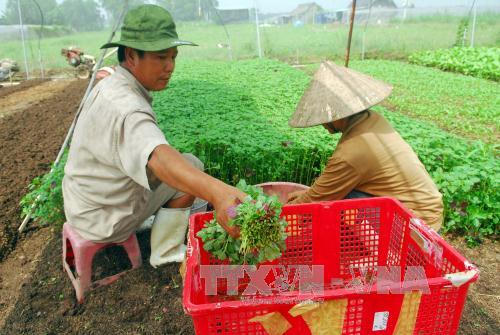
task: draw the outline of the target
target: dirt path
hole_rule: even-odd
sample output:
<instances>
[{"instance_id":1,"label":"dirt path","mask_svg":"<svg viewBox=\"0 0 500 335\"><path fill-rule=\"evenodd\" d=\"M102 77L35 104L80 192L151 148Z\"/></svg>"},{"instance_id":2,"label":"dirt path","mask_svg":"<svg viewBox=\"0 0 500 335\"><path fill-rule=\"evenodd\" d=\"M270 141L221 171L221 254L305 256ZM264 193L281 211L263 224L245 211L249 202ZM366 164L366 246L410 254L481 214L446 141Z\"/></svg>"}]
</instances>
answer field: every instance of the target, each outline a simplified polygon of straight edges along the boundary
<instances>
[{"instance_id":1,"label":"dirt path","mask_svg":"<svg viewBox=\"0 0 500 335\"><path fill-rule=\"evenodd\" d=\"M32 87L39 85L45 81L39 80L30 80L28 81L23 81L16 85L16 84L10 86L10 83L0 82L0 98L4 97L15 92L26 90Z\"/></svg>"},{"instance_id":2,"label":"dirt path","mask_svg":"<svg viewBox=\"0 0 500 335\"><path fill-rule=\"evenodd\" d=\"M463 314L459 334L467 335L471 334L478 335L495 335L500 334L500 246L498 242L489 240L485 241L483 244L476 248L468 248L461 238L446 236L445 239L451 244L465 257L477 265L480 270L480 279L470 288Z\"/></svg>"},{"instance_id":3,"label":"dirt path","mask_svg":"<svg viewBox=\"0 0 500 335\"><path fill-rule=\"evenodd\" d=\"M3 328L5 320L14 307L19 295L21 288L31 280L31 275L36 269L41 259L42 253L51 237L50 228L44 228L39 230L34 230L28 233L25 239L20 242L15 250L2 262L0 262L0 329Z\"/></svg>"},{"instance_id":4,"label":"dirt path","mask_svg":"<svg viewBox=\"0 0 500 335\"><path fill-rule=\"evenodd\" d=\"M61 94L74 80L55 80L53 81L44 81L33 87L29 88L29 94L27 94L27 90L21 88L7 95L3 96L0 102L0 119L8 115L37 105L42 101Z\"/></svg>"},{"instance_id":5,"label":"dirt path","mask_svg":"<svg viewBox=\"0 0 500 335\"><path fill-rule=\"evenodd\" d=\"M0 111L7 113L0 120L0 214L0 261L12 250L17 240L17 229L20 223L20 212L18 204L21 198L27 191L27 187L33 178L48 171L51 163L55 158L62 142L71 123L87 84L87 81L60 81L55 83L47 82L34 86L29 89L17 91L0 98ZM25 110L20 110L18 106L25 106ZM31 104L27 105L28 100Z\"/></svg>"}]
</instances>

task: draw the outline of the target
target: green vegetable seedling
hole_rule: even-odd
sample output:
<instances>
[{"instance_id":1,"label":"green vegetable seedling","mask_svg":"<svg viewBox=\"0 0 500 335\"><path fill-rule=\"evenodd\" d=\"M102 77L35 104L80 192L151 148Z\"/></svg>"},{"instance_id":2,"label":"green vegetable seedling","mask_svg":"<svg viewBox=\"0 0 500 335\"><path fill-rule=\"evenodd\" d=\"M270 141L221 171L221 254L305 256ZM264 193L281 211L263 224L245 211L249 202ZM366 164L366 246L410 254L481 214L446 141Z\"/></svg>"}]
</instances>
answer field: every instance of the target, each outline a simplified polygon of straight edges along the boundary
<instances>
[{"instance_id":1,"label":"green vegetable seedling","mask_svg":"<svg viewBox=\"0 0 500 335\"><path fill-rule=\"evenodd\" d=\"M267 261L271 261L280 257L286 248L285 242L287 235L285 231L287 224L286 220L280 218L282 205L276 196L268 196L264 194L261 188L255 186L247 185L244 180L240 180L237 187L248 195L244 202L238 205L230 215L234 217L230 223L239 227L240 231L240 238L234 240L216 221L216 212L212 221L207 222L203 228L196 235L202 239L204 249L218 259L223 261L228 259L231 264L239 265L243 264L254 265Z\"/></svg>"}]
</instances>

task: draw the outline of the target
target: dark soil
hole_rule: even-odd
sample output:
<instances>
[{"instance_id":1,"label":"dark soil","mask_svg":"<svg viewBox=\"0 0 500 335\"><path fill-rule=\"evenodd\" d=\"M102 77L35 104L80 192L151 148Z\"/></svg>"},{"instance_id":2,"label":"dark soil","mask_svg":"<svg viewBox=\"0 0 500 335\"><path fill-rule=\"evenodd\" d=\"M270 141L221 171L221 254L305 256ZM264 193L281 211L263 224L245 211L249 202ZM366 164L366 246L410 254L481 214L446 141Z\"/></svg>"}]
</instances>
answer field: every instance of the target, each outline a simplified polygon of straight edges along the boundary
<instances>
[{"instance_id":1,"label":"dark soil","mask_svg":"<svg viewBox=\"0 0 500 335\"><path fill-rule=\"evenodd\" d=\"M17 229L21 222L19 203L22 196L27 192L27 188L30 182L34 177L46 173L50 168L51 162L55 159L87 85L87 81L73 81L57 94L25 110L10 114L0 119L0 214L0 261L15 247L17 239ZM16 92L25 89L29 92L28 88L41 82L37 81L32 83L28 82L18 85L22 87L0 88L0 96L5 88L10 93L14 93L9 89L16 89Z\"/></svg>"},{"instance_id":2,"label":"dark soil","mask_svg":"<svg viewBox=\"0 0 500 335\"><path fill-rule=\"evenodd\" d=\"M56 233L41 257L45 260L36 270L30 283L24 286L15 308L6 321L4 329L0 329L1 335L28 334L170 334L195 334L190 317L185 315L182 308L182 289L178 263L154 269L149 264L149 231L138 235L144 264L141 268L131 271L111 285L87 293L84 305L77 305L69 278L62 269L61 258L61 233ZM130 265L122 248L116 247L107 249L96 256L94 263L94 273L98 274L96 279L127 269Z\"/></svg>"},{"instance_id":3,"label":"dark soil","mask_svg":"<svg viewBox=\"0 0 500 335\"><path fill-rule=\"evenodd\" d=\"M480 276L478 281L474 284L470 286L467 298L463 312L459 330L459 334L464 335L496 335L500 334L500 280L499 276L500 252L500 246L498 241L490 240L486 240L479 246L475 248L468 248L461 237L451 236L445 236L445 239L452 245L465 257L476 265L480 271Z\"/></svg>"}]
</instances>

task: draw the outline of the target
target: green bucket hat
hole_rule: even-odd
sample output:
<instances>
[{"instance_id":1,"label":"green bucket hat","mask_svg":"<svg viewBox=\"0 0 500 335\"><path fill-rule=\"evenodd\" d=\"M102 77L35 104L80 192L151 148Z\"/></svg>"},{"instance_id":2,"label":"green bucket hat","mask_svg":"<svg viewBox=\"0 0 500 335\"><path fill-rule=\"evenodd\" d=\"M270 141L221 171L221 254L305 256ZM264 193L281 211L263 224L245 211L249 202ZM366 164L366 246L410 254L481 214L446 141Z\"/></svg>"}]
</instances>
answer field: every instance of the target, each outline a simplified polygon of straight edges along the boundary
<instances>
[{"instance_id":1,"label":"green bucket hat","mask_svg":"<svg viewBox=\"0 0 500 335\"><path fill-rule=\"evenodd\" d=\"M170 13L160 6L148 4L139 6L131 10L126 14L123 25L121 29L121 37L119 41L105 44L100 48L103 49L114 47L123 46L145 51L159 51L179 46L186 45L196 46L196 44L188 41L180 40L176 31L176 26Z\"/></svg>"}]
</instances>

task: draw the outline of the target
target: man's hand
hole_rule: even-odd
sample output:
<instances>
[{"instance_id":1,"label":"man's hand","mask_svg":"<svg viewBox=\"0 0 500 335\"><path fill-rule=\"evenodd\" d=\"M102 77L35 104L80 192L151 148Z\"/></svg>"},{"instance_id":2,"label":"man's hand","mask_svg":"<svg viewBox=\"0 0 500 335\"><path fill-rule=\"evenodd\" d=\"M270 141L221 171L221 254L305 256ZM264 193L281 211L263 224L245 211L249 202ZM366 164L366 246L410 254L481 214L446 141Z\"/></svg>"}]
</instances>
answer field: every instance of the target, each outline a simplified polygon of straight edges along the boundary
<instances>
[{"instance_id":1,"label":"man's hand","mask_svg":"<svg viewBox=\"0 0 500 335\"><path fill-rule=\"evenodd\" d=\"M247 195L243 192L236 188L228 185L227 184L221 195L223 196L219 196L214 203L215 210L218 223L227 231L229 235L236 239L239 235L239 231L238 227L232 226L229 225L229 221L233 218L234 207L244 201Z\"/></svg>"},{"instance_id":2,"label":"man's hand","mask_svg":"<svg viewBox=\"0 0 500 335\"><path fill-rule=\"evenodd\" d=\"M230 220L228 209L244 201L246 194L236 188L226 184L202 172L190 165L178 151L168 145L159 145L154 150L148 162L148 166L157 178L166 184L172 187L191 195L204 199L213 204L217 213L217 220L222 227L233 237L239 236L239 230L235 227L231 227L227 224Z\"/></svg>"},{"instance_id":3,"label":"man's hand","mask_svg":"<svg viewBox=\"0 0 500 335\"><path fill-rule=\"evenodd\" d=\"M308 191L306 190L299 190L301 191L296 191L289 194L288 193L287 204L289 204L298 203L295 201L305 193Z\"/></svg>"}]
</instances>

